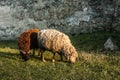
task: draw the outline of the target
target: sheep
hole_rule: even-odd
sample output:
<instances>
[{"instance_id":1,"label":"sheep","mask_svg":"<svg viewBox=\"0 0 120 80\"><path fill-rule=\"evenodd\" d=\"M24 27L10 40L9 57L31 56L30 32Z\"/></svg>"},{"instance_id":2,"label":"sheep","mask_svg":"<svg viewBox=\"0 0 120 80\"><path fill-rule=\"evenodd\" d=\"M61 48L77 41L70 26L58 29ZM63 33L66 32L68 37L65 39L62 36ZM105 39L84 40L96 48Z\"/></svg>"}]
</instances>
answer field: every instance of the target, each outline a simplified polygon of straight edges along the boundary
<instances>
[{"instance_id":1,"label":"sheep","mask_svg":"<svg viewBox=\"0 0 120 80\"><path fill-rule=\"evenodd\" d=\"M78 56L78 54L76 50L72 44L68 36L65 34L61 32L54 29L44 29L46 30L42 30L38 32L38 45L41 51L40 50L41 54L42 61L46 62L45 61L44 56L43 54L45 50L50 51L54 52L53 53L52 61L54 62L55 60L55 54L58 53L61 57L61 61L62 59L62 55L64 55L68 61L72 62L70 63L75 63L76 59Z\"/></svg>"},{"instance_id":2,"label":"sheep","mask_svg":"<svg viewBox=\"0 0 120 80\"><path fill-rule=\"evenodd\" d=\"M33 56L35 53L35 49L38 49L38 44L37 37L37 33L41 30L37 29L32 29L28 30L22 33L18 38L18 46L20 54L23 60L27 61L29 58L29 54L32 52L29 50L33 49Z\"/></svg>"}]
</instances>

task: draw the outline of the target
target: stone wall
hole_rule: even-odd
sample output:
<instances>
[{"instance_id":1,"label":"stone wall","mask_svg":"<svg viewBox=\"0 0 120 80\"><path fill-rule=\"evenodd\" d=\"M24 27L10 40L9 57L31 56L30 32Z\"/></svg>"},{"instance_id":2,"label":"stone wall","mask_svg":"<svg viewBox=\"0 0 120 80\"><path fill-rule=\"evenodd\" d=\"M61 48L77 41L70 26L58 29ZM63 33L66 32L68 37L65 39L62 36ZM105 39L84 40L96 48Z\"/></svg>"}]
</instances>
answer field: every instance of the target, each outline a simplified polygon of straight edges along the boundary
<instances>
[{"instance_id":1,"label":"stone wall","mask_svg":"<svg viewBox=\"0 0 120 80\"><path fill-rule=\"evenodd\" d=\"M18 36L25 30L32 28L37 28L41 29L54 28L59 30L68 34L75 34L92 32L101 30L105 30L114 29L119 30L120 28L120 0L0 0L0 40L4 40L17 39Z\"/></svg>"}]
</instances>

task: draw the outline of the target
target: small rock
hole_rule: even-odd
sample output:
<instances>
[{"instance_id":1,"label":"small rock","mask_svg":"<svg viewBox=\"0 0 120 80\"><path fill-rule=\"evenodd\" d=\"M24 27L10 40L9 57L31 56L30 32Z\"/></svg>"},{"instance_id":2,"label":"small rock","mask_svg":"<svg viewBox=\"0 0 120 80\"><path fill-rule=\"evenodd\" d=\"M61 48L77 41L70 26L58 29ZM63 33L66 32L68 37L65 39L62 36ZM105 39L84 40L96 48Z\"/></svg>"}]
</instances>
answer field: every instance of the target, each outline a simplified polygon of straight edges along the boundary
<instances>
[{"instance_id":1,"label":"small rock","mask_svg":"<svg viewBox=\"0 0 120 80\"><path fill-rule=\"evenodd\" d=\"M110 36L104 44L104 48L107 50L117 50L118 48L118 47L112 39Z\"/></svg>"}]
</instances>

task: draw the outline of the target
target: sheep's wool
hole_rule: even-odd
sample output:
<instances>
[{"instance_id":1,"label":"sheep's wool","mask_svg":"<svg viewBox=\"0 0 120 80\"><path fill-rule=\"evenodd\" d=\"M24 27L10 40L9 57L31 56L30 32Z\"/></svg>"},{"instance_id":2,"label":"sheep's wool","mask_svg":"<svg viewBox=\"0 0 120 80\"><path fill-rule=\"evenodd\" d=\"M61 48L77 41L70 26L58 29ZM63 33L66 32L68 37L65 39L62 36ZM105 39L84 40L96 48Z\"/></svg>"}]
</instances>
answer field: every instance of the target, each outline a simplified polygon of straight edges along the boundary
<instances>
[{"instance_id":1,"label":"sheep's wool","mask_svg":"<svg viewBox=\"0 0 120 80\"><path fill-rule=\"evenodd\" d=\"M75 60L78 55L74 47L73 47L69 38L66 34L63 33L53 29L45 29L47 30L42 30L39 32L38 33L38 41L40 49L41 48L45 48L43 49L49 50L53 52L61 53L67 57L68 57L68 60L71 56L74 57L75 57Z\"/></svg>"},{"instance_id":2,"label":"sheep's wool","mask_svg":"<svg viewBox=\"0 0 120 80\"><path fill-rule=\"evenodd\" d=\"M32 30L28 30L22 33L18 38L18 45L19 49L20 49L25 52L28 52L30 50L31 42L31 35L32 33L36 33L39 32L39 29L30 29Z\"/></svg>"}]
</instances>

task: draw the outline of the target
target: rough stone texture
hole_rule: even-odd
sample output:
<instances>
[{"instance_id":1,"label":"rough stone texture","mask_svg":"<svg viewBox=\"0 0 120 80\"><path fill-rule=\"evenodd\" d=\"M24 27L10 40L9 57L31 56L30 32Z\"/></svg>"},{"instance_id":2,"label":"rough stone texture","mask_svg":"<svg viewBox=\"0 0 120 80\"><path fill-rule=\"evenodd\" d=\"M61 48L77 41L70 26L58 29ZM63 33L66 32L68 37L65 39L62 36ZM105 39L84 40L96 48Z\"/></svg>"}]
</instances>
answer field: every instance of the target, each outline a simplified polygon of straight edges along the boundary
<instances>
[{"instance_id":1,"label":"rough stone texture","mask_svg":"<svg viewBox=\"0 0 120 80\"><path fill-rule=\"evenodd\" d=\"M31 28L36 28L43 29L50 28L54 28L63 32L70 34L75 34L92 32L102 30L108 30L113 29L120 30L120 0L0 0L0 40L17 39L17 36L25 30Z\"/></svg>"}]
</instances>

